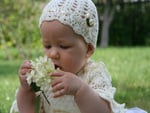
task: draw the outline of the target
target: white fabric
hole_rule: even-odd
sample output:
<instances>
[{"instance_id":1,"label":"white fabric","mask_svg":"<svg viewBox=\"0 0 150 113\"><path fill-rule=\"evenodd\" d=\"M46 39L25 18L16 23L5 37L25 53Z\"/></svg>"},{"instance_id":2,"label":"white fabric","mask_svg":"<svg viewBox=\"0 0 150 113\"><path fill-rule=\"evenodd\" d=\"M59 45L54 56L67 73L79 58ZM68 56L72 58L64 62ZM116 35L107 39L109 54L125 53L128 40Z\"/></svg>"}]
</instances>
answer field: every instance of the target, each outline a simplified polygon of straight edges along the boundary
<instances>
[{"instance_id":1,"label":"white fabric","mask_svg":"<svg viewBox=\"0 0 150 113\"><path fill-rule=\"evenodd\" d=\"M97 10L92 0L51 0L44 8L39 21L39 25L40 27L43 21L48 21L57 20L66 25L70 26L74 31L76 33L82 36L87 43L90 43L94 46L92 47L96 47L97 38L98 32L98 19Z\"/></svg>"},{"instance_id":2,"label":"white fabric","mask_svg":"<svg viewBox=\"0 0 150 113\"><path fill-rule=\"evenodd\" d=\"M126 113L148 113L148 112L144 110L137 107L132 108L128 109Z\"/></svg>"},{"instance_id":3,"label":"white fabric","mask_svg":"<svg viewBox=\"0 0 150 113\"><path fill-rule=\"evenodd\" d=\"M112 87L111 80L111 78L103 62L97 63L97 64L90 61L85 69L86 69L85 77L87 74L88 79L87 80L89 84L100 96L101 97L108 101L109 102L112 109L113 113L125 113L126 109L124 108L125 104L119 104L114 100L114 96L116 89L117 88Z\"/></svg>"},{"instance_id":4,"label":"white fabric","mask_svg":"<svg viewBox=\"0 0 150 113\"><path fill-rule=\"evenodd\" d=\"M12 104L10 111L10 113L19 113L18 110L16 99Z\"/></svg>"}]
</instances>

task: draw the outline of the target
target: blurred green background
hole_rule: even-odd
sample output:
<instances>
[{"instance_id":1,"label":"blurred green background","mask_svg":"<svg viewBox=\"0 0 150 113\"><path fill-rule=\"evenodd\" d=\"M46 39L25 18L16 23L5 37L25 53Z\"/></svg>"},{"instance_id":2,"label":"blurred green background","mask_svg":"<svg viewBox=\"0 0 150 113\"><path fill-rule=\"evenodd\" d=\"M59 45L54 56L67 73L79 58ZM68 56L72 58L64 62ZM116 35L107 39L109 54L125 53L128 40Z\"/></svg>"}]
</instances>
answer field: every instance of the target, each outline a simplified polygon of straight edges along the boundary
<instances>
[{"instance_id":1,"label":"blurred green background","mask_svg":"<svg viewBox=\"0 0 150 113\"><path fill-rule=\"evenodd\" d=\"M149 98L150 92L150 70L147 68L150 67L150 31L149 33L150 26L149 22L150 18L149 11L150 13L150 3L148 2L125 3L119 2L124 0L94 0L95 3L99 12L100 26L99 38L98 39L97 48L92 58L97 61L104 61L112 77L113 86L117 87L117 90L115 98L119 103L125 103L128 108L137 106L142 108L150 112L150 102L149 104L150 96ZM0 113L8 113L11 105L15 97L15 91L18 87L19 83L17 76L19 67L23 60L28 59L34 59L38 56L42 55L43 51L42 48L40 32L38 26L38 21L42 10L44 6L49 0L1 0L0 7L0 101ZM105 11L109 6L109 14L110 16L113 9L113 18L107 30L109 31L107 46L101 46L102 38L104 24L104 19Z\"/></svg>"}]
</instances>

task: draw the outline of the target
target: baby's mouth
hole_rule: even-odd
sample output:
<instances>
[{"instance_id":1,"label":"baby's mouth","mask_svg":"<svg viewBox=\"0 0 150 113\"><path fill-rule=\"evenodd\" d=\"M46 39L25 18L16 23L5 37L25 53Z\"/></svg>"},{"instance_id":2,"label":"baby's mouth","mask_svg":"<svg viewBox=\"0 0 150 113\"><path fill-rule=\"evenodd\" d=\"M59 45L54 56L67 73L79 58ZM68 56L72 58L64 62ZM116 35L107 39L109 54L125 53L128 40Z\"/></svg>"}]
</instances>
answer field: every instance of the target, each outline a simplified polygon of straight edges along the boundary
<instances>
[{"instance_id":1,"label":"baby's mouth","mask_svg":"<svg viewBox=\"0 0 150 113\"><path fill-rule=\"evenodd\" d=\"M62 67L57 65L57 64L54 65L55 69L55 70L60 69L61 71Z\"/></svg>"}]
</instances>

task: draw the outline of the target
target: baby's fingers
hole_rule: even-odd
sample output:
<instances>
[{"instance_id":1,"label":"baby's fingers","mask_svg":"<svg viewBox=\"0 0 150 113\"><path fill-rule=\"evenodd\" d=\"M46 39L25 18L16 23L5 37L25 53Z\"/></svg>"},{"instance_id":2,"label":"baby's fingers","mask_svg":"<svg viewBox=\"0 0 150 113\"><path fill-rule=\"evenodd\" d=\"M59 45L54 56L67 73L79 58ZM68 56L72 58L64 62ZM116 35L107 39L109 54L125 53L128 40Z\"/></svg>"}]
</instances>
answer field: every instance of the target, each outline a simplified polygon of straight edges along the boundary
<instances>
[{"instance_id":1,"label":"baby's fingers","mask_svg":"<svg viewBox=\"0 0 150 113\"><path fill-rule=\"evenodd\" d=\"M56 70L50 73L51 78L52 77L60 77L64 75L65 73L65 72L60 70Z\"/></svg>"},{"instance_id":2,"label":"baby's fingers","mask_svg":"<svg viewBox=\"0 0 150 113\"><path fill-rule=\"evenodd\" d=\"M21 65L18 73L20 74L18 75L25 75L25 74L30 72L32 69L32 65L30 61L26 60L27 61L24 61L22 65Z\"/></svg>"},{"instance_id":3,"label":"baby's fingers","mask_svg":"<svg viewBox=\"0 0 150 113\"><path fill-rule=\"evenodd\" d=\"M64 85L63 87L62 83L60 83L56 84L56 85L52 87L52 91L55 92L57 92L59 90L64 89Z\"/></svg>"},{"instance_id":4,"label":"baby's fingers","mask_svg":"<svg viewBox=\"0 0 150 113\"><path fill-rule=\"evenodd\" d=\"M57 92L53 92L53 96L54 98L62 96L65 94L65 90L63 89L59 90L55 91Z\"/></svg>"},{"instance_id":5,"label":"baby's fingers","mask_svg":"<svg viewBox=\"0 0 150 113\"><path fill-rule=\"evenodd\" d=\"M22 65L21 64L20 69L24 69L24 68L28 69L32 69L32 66L31 61L27 60L25 61L24 61Z\"/></svg>"},{"instance_id":6,"label":"baby's fingers","mask_svg":"<svg viewBox=\"0 0 150 113\"><path fill-rule=\"evenodd\" d=\"M28 69L24 68L25 69L20 69L19 71L19 75L25 75L30 72L31 72L32 69Z\"/></svg>"},{"instance_id":7,"label":"baby's fingers","mask_svg":"<svg viewBox=\"0 0 150 113\"><path fill-rule=\"evenodd\" d=\"M26 79L27 78L26 75L27 73L31 72L32 68L32 66L30 62L31 61L24 61L22 65L20 67L19 71L18 71L20 83L22 87L23 88L28 89L29 87L29 86Z\"/></svg>"}]
</instances>

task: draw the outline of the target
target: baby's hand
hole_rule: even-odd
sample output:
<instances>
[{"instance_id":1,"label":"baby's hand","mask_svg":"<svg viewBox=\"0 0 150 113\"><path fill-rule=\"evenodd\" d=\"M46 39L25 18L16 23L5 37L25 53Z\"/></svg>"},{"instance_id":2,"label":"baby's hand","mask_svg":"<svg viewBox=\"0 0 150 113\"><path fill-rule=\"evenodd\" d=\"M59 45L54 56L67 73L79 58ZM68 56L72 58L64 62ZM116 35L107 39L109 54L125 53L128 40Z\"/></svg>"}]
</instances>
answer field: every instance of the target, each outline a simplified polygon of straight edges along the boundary
<instances>
[{"instance_id":1,"label":"baby's hand","mask_svg":"<svg viewBox=\"0 0 150 113\"><path fill-rule=\"evenodd\" d=\"M52 86L53 96L56 97L62 96L65 95L75 95L80 88L80 87L82 83L82 82L76 75L72 73L66 72L59 70L56 71L51 73L50 76L51 76L55 79L52 81Z\"/></svg>"},{"instance_id":2,"label":"baby's hand","mask_svg":"<svg viewBox=\"0 0 150 113\"><path fill-rule=\"evenodd\" d=\"M21 88L26 89L24 90L29 90L30 88L30 87L27 82L26 77L27 79L26 74L30 72L31 72L32 68L32 66L30 62L31 61L23 61L25 62L21 65L18 73L19 73L19 78L21 86Z\"/></svg>"}]
</instances>

